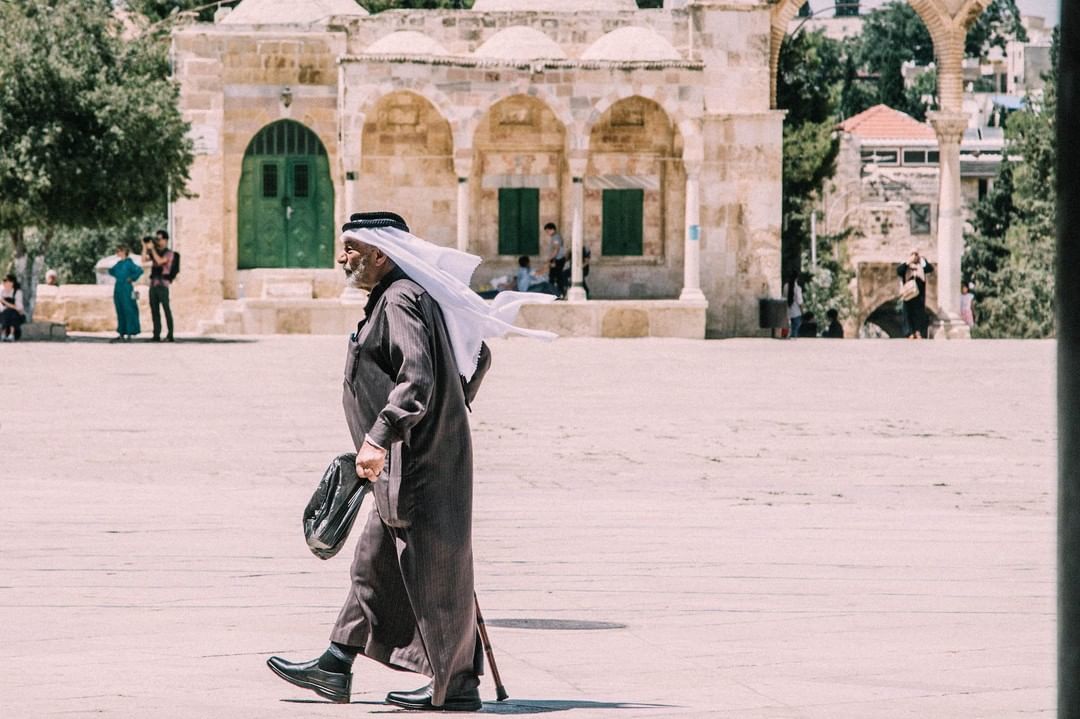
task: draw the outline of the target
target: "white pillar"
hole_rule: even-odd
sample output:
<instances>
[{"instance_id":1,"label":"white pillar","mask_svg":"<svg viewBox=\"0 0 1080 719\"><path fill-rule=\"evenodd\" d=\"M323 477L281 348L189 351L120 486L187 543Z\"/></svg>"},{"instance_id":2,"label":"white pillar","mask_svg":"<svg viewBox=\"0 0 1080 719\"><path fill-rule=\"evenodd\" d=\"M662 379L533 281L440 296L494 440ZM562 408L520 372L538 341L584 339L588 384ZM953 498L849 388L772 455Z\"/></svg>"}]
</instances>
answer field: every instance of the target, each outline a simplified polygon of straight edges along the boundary
<instances>
[{"instance_id":1,"label":"white pillar","mask_svg":"<svg viewBox=\"0 0 1080 719\"><path fill-rule=\"evenodd\" d=\"M470 184L470 178L472 167L472 149L464 147L455 152L453 164L458 183L457 190L456 242L458 251L468 252L470 233L471 199Z\"/></svg>"},{"instance_id":2,"label":"white pillar","mask_svg":"<svg viewBox=\"0 0 1080 719\"><path fill-rule=\"evenodd\" d=\"M679 300L689 302L706 302L700 283L700 204L699 169L687 166L685 197L684 283Z\"/></svg>"},{"instance_id":3,"label":"white pillar","mask_svg":"<svg viewBox=\"0 0 1080 719\"><path fill-rule=\"evenodd\" d=\"M584 287L583 261L584 253L583 223L584 195L583 177L575 176L572 180L572 200L573 210L571 232L571 285L567 293L567 300L573 302L583 302L587 299Z\"/></svg>"},{"instance_id":4,"label":"white pillar","mask_svg":"<svg viewBox=\"0 0 1080 719\"><path fill-rule=\"evenodd\" d=\"M469 181L467 177L459 177L457 191L457 249L463 252L468 252L469 236L470 229L469 224L470 215L469 210L470 193L469 188Z\"/></svg>"},{"instance_id":5,"label":"white pillar","mask_svg":"<svg viewBox=\"0 0 1080 719\"><path fill-rule=\"evenodd\" d=\"M935 112L930 114L930 120L938 137L939 149L939 195L937 241L938 265L936 271L938 310L939 321L937 331L937 338L953 338L970 336L967 326L960 317L961 260L963 249L962 203L960 165L960 149L963 132L967 125L967 115L962 113Z\"/></svg>"}]
</instances>

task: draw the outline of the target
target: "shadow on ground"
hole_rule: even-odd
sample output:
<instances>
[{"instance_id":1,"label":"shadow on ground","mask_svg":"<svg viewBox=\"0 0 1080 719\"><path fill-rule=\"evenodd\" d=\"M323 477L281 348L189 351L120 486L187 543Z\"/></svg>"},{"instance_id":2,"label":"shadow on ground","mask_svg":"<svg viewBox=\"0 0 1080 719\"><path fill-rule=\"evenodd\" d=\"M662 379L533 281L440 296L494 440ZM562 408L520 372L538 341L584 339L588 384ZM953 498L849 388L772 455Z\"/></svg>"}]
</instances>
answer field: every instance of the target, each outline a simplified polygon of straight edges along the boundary
<instances>
[{"instance_id":1,"label":"shadow on ground","mask_svg":"<svg viewBox=\"0 0 1080 719\"><path fill-rule=\"evenodd\" d=\"M227 344L246 344L258 342L257 338L222 337L204 336L178 337L173 344L222 345ZM108 344L116 338L110 335L69 333L67 337L67 342ZM155 342L149 338L137 338L128 342L116 342L116 344L170 344L165 342Z\"/></svg>"},{"instance_id":2,"label":"shadow on ground","mask_svg":"<svg viewBox=\"0 0 1080 719\"><path fill-rule=\"evenodd\" d=\"M523 715L569 711L576 709L624 709L677 708L677 705L622 702L604 702L584 700L544 700L512 699L502 702L484 702L481 712L490 714L507 715ZM384 709L368 711L373 714L388 713L416 714L411 710L388 706L384 702L374 701L352 701L352 705L380 706ZM318 699L281 699L284 703L307 704L331 704L334 702Z\"/></svg>"}]
</instances>

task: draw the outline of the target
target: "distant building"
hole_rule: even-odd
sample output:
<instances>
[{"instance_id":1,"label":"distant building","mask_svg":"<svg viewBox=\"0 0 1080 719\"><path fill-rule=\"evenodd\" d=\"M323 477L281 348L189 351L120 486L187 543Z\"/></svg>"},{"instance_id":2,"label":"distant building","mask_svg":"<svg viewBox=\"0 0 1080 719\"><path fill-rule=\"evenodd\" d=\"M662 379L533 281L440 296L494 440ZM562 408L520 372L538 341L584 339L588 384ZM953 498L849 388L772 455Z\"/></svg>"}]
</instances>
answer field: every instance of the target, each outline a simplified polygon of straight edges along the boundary
<instances>
[{"instance_id":1,"label":"distant building","mask_svg":"<svg viewBox=\"0 0 1080 719\"><path fill-rule=\"evenodd\" d=\"M836 175L825 186L822 202L823 217L818 232L833 235L853 230L843 247L846 262L857 274L854 289L858 311L849 328L854 335L868 320L891 334L899 334L899 317L895 311L897 280L894 267L916 247L932 262L937 262L937 234L939 163L938 140L932 127L884 105L878 105L843 122L838 128L841 135ZM961 144L961 174L964 203L968 211L990 189L999 169L1005 140L1000 128L968 128ZM936 284L932 276L928 285L929 307L936 306Z\"/></svg>"}]
</instances>

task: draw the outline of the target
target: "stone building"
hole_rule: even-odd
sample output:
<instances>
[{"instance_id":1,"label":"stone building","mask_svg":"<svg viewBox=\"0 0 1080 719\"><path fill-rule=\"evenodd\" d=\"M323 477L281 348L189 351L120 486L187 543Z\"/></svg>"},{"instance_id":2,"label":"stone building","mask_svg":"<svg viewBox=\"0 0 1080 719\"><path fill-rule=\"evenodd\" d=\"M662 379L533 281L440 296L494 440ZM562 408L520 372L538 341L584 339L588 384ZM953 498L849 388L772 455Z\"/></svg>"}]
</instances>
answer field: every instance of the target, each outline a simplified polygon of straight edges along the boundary
<instances>
[{"instance_id":1,"label":"stone building","mask_svg":"<svg viewBox=\"0 0 1080 719\"><path fill-rule=\"evenodd\" d=\"M572 334L720 336L757 334L757 299L778 293L782 113L770 108L770 7L757 1L698 2L691 8L639 10L633 0L477 0L472 10L367 12L351 0L246 0L211 23L191 23L173 32L173 59L184 115L192 124L197 153L190 189L195 197L177 202L172 209L175 244L184 256L184 276L173 291L186 330L341 332L357 320L333 263L335 228L350 212L380 209L400 210L419 236L482 256L474 286L511 270L522 253L543 264L545 222L556 222L578 260L584 246L591 248L590 301L578 287L568 302L529 311L526 320Z\"/></svg>"},{"instance_id":2,"label":"stone building","mask_svg":"<svg viewBox=\"0 0 1080 719\"><path fill-rule=\"evenodd\" d=\"M838 127L840 142L836 175L825 184L821 202L822 218L820 233L833 236L848 230L849 236L843 241L842 254L855 274L853 291L857 313L847 319L846 333L855 335L867 321L893 336L901 336L901 319L896 307L899 285L895 267L915 248L932 262L938 264L937 234L940 150L934 128L888 106L878 105L846 120ZM961 143L960 164L962 211L966 220L977 201L987 194L999 169L1004 149L1004 136L1000 128L968 128ZM932 318L936 320L937 282L936 273L928 278L928 305Z\"/></svg>"}]
</instances>

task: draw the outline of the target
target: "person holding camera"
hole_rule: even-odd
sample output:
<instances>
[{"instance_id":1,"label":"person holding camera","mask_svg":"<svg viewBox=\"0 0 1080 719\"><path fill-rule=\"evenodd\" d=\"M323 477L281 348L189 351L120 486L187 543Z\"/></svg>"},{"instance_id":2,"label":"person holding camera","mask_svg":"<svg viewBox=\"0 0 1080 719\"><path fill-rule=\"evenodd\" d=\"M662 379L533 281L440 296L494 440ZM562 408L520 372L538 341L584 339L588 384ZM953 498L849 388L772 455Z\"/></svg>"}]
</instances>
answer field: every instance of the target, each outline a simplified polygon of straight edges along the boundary
<instances>
[{"instance_id":1,"label":"person holding camera","mask_svg":"<svg viewBox=\"0 0 1080 719\"><path fill-rule=\"evenodd\" d=\"M180 262L179 253L168 248L169 236L165 230L159 230L154 237L143 237L143 261L150 261L152 264L149 295L153 327L153 341L161 342L161 311L164 310L167 329L166 342L174 342L174 324L170 304L170 285L179 272Z\"/></svg>"},{"instance_id":2,"label":"person holding camera","mask_svg":"<svg viewBox=\"0 0 1080 719\"><path fill-rule=\"evenodd\" d=\"M913 339L920 339L928 337L928 317L926 311L926 275L934 271L933 267L916 249L911 252L907 261L898 265L897 273L900 278L905 320L908 332L907 337Z\"/></svg>"}]
</instances>

